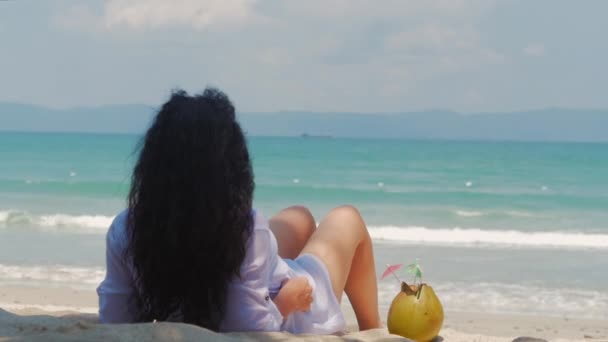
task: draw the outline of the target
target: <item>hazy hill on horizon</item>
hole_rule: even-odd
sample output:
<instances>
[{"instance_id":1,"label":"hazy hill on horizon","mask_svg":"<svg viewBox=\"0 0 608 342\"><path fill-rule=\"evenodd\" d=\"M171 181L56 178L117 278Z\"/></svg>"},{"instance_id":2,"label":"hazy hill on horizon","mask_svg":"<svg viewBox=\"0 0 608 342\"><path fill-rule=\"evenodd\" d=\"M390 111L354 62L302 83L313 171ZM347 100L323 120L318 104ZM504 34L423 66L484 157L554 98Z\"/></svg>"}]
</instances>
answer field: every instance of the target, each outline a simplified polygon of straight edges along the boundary
<instances>
[{"instance_id":1,"label":"hazy hill on horizon","mask_svg":"<svg viewBox=\"0 0 608 342\"><path fill-rule=\"evenodd\" d=\"M299 136L303 134L316 136L407 139L479 140L548 141L608 141L608 110L555 109L549 109L503 113L459 113L446 110L441 110L395 113L320 113L304 112L240 113L239 118L248 134L258 136ZM134 104L64 109L53 109L25 104L0 102L0 131L43 132L129 133L141 133L146 129L155 110L152 106Z\"/></svg>"}]
</instances>

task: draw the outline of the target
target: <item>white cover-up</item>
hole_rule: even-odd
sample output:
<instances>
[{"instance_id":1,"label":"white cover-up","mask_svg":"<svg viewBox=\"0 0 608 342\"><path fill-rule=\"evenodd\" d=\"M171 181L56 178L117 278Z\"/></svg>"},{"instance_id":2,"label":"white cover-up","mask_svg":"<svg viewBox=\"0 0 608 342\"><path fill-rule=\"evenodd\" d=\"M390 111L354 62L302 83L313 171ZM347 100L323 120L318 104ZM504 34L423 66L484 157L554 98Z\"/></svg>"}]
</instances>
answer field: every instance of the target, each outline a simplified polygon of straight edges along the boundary
<instances>
[{"instance_id":1,"label":"white cover-up","mask_svg":"<svg viewBox=\"0 0 608 342\"><path fill-rule=\"evenodd\" d=\"M322 261L310 254L304 254L293 260L283 259L278 256L277 241L266 220L259 214L255 212L254 227L247 243L246 255L240 269L241 278L235 276L229 284L226 307L226 313L220 327L220 331L286 331L297 334L301 333L330 334L343 331L345 327L345 321L338 302L333 292L328 272ZM99 320L104 323L128 323L134 321L133 312L128 306L134 293L132 265L123 257L128 243L128 238L126 224L127 212L123 211L114 220L106 236L106 259L107 271L106 276L97 289L99 297ZM296 312L284 319L271 298L279 291L285 280L304 275L309 281L313 289L313 303L309 312Z\"/></svg>"}]
</instances>

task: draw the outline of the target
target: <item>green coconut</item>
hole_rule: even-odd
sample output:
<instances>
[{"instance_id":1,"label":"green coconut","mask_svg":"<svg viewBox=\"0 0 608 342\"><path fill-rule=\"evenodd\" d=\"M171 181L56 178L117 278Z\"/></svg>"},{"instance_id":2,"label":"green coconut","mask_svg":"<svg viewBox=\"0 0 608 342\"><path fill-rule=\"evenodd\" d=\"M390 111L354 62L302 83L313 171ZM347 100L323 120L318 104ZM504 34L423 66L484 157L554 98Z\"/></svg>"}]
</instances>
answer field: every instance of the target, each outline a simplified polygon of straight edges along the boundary
<instances>
[{"instance_id":1,"label":"green coconut","mask_svg":"<svg viewBox=\"0 0 608 342\"><path fill-rule=\"evenodd\" d=\"M444 318L443 307L431 286L425 284L421 284L417 286L410 286L403 281L401 291L394 299L389 310L387 322L389 333L399 335L420 342L425 342L430 341L437 336L442 326Z\"/></svg>"}]
</instances>

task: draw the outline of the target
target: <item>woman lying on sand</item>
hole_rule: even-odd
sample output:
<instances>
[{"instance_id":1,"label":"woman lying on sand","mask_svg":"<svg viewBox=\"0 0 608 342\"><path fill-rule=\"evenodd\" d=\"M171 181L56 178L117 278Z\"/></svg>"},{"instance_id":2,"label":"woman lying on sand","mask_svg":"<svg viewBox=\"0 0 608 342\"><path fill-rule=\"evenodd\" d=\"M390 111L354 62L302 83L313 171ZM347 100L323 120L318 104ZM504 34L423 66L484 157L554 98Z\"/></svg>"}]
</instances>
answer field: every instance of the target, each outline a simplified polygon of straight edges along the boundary
<instances>
[{"instance_id":1,"label":"woman lying on sand","mask_svg":"<svg viewBox=\"0 0 608 342\"><path fill-rule=\"evenodd\" d=\"M220 91L208 88L202 95L190 96L183 91L177 92L162 107L144 138L133 174L127 209L116 217L107 234L106 248L107 274L98 289L101 322L111 323L169 321L191 323L216 331L288 331L294 333L328 334L343 331L345 322L339 306L344 291L352 303L361 330L381 327L377 302L377 287L372 244L364 222L356 209L346 206L333 209L317 227L311 213L303 207L292 207L284 210L267 222L252 206L254 179L246 142L230 100Z\"/></svg>"}]
</instances>

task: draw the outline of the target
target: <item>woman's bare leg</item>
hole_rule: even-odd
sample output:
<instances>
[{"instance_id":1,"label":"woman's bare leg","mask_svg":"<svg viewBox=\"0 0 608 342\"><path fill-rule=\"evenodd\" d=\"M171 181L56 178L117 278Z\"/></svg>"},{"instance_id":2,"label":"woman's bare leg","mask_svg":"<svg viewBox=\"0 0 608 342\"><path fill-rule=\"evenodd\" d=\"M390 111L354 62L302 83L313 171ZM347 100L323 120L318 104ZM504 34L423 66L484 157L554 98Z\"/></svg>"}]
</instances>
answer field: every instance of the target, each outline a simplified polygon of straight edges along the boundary
<instances>
[{"instance_id":1,"label":"woman's bare leg","mask_svg":"<svg viewBox=\"0 0 608 342\"><path fill-rule=\"evenodd\" d=\"M339 301L341 301L342 293L346 292L355 312L360 330L372 329L382 327L378 309L378 293L372 243L365 224L356 208L349 206L343 206L333 210L324 218L303 249L301 253L310 253L320 258L328 268L334 292Z\"/></svg>"},{"instance_id":2,"label":"woman's bare leg","mask_svg":"<svg viewBox=\"0 0 608 342\"><path fill-rule=\"evenodd\" d=\"M316 228L316 223L314 218L308 209L302 206L292 206L281 211L269 221L270 227L277 240L279 256L289 259L295 259L300 253L306 244Z\"/></svg>"}]
</instances>

